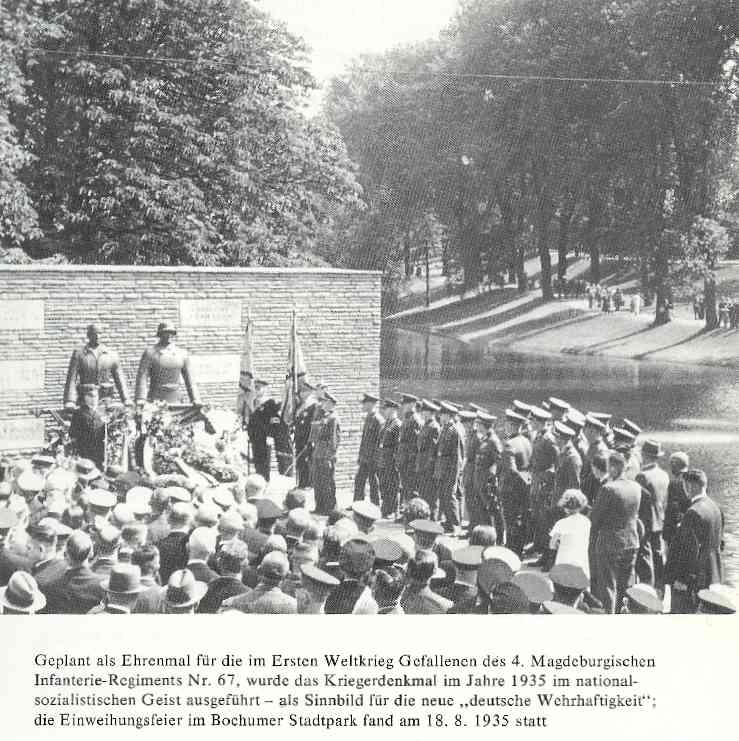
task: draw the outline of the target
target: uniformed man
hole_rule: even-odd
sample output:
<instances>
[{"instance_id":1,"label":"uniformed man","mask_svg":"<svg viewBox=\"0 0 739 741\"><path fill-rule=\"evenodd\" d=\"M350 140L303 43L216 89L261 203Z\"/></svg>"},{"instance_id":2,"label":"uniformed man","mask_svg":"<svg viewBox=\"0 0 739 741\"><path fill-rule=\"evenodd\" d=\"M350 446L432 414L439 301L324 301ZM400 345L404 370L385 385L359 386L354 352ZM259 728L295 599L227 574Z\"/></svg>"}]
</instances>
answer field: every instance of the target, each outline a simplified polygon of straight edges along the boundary
<instances>
[{"instance_id":1,"label":"uniformed man","mask_svg":"<svg viewBox=\"0 0 739 741\"><path fill-rule=\"evenodd\" d=\"M502 470L499 481L499 496L504 526L503 533L499 533L499 541L504 540L506 546L520 557L527 542L527 521L530 510L530 498L531 482L530 473L518 470L516 453L509 445L505 443L502 454Z\"/></svg>"},{"instance_id":2,"label":"uniformed man","mask_svg":"<svg viewBox=\"0 0 739 741\"><path fill-rule=\"evenodd\" d=\"M335 413L336 399L328 390L324 389L322 404L323 413L316 436L313 457L314 487L316 513L328 515L336 506L335 468L338 448L341 441L340 423Z\"/></svg>"},{"instance_id":3,"label":"uniformed man","mask_svg":"<svg viewBox=\"0 0 739 741\"><path fill-rule=\"evenodd\" d=\"M420 405L418 397L411 394L403 393L401 411L402 419L398 452L398 465L400 480L401 500L405 505L414 495L417 490L416 473L416 466L418 450L418 438L423 421L419 413Z\"/></svg>"},{"instance_id":4,"label":"uniformed man","mask_svg":"<svg viewBox=\"0 0 739 741\"><path fill-rule=\"evenodd\" d=\"M598 456L607 456L609 451L608 447L604 439L606 432L606 424L599 418L588 413L585 418L583 434L586 446L585 453L582 457L583 467L581 474L582 491L588 496L589 504L593 505L592 495L595 485L592 480L594 475L592 469L592 462Z\"/></svg>"},{"instance_id":5,"label":"uniformed man","mask_svg":"<svg viewBox=\"0 0 739 741\"><path fill-rule=\"evenodd\" d=\"M445 400L440 406L440 412L442 427L439 439L434 477L439 495L439 504L440 512L444 519L444 527L447 532L455 534L459 532L460 521L460 511L458 498L459 492L459 480L463 459L463 445L459 430L454 419L456 408Z\"/></svg>"},{"instance_id":6,"label":"uniformed man","mask_svg":"<svg viewBox=\"0 0 739 741\"><path fill-rule=\"evenodd\" d=\"M280 405L271 395L268 383L262 380L256 380L255 385L257 392L254 411L250 414L247 429L251 446L251 452L255 467L256 473L260 474L267 482L270 478L271 462L271 452L268 442L270 438L274 443L275 451L279 473L284 476L291 472L293 451L287 424L282 419Z\"/></svg>"},{"instance_id":7,"label":"uniformed man","mask_svg":"<svg viewBox=\"0 0 739 741\"><path fill-rule=\"evenodd\" d=\"M390 398L382 401L382 410L385 420L380 437L378 465L381 499L381 507L383 518L392 517L396 511L400 483L398 467L398 455L401 427L401 423L398 417L399 404Z\"/></svg>"},{"instance_id":8,"label":"uniformed man","mask_svg":"<svg viewBox=\"0 0 739 741\"><path fill-rule=\"evenodd\" d=\"M365 486L369 481L370 501L374 504L379 505L379 490L378 465L380 438L385 422L377 407L379 398L371 394L364 394L362 401L362 408L365 415L358 455L358 467L354 483L354 501L365 499Z\"/></svg>"},{"instance_id":9,"label":"uniformed man","mask_svg":"<svg viewBox=\"0 0 739 741\"><path fill-rule=\"evenodd\" d=\"M554 424L554 433L560 450L555 475L555 500L550 503L552 505L556 504L567 489L580 489L581 480L582 460L574 444L576 433L573 428L557 420Z\"/></svg>"},{"instance_id":10,"label":"uniformed man","mask_svg":"<svg viewBox=\"0 0 739 741\"><path fill-rule=\"evenodd\" d=\"M434 476L438 444L441 429L436 417L440 410L439 406L426 399L422 399L421 404L423 419L423 425L417 438L418 451L416 462L416 480L420 497L429 505L431 518L436 519L438 515L438 491Z\"/></svg>"},{"instance_id":11,"label":"uniformed man","mask_svg":"<svg viewBox=\"0 0 739 741\"><path fill-rule=\"evenodd\" d=\"M157 331L158 343L144 351L140 361L136 381L135 397L137 402L148 401L164 401L171 404L177 404L181 402L180 379L184 381L191 405L200 405L199 393L191 372L190 356L186 350L175 345L173 338L177 335L177 330L171 322L160 322Z\"/></svg>"},{"instance_id":12,"label":"uniformed man","mask_svg":"<svg viewBox=\"0 0 739 741\"><path fill-rule=\"evenodd\" d=\"M512 409L507 409L505 413L506 421L506 437L505 444L509 446L515 453L517 460L517 467L519 471L529 470L532 452L532 446L530 440L523 434L523 430L527 427L528 423L527 419Z\"/></svg>"},{"instance_id":13,"label":"uniformed man","mask_svg":"<svg viewBox=\"0 0 739 741\"><path fill-rule=\"evenodd\" d=\"M534 430L530 422L532 414L533 406L517 399L514 399L512 403L512 409L523 417L526 421L521 430L523 435L532 442L535 434Z\"/></svg>"},{"instance_id":14,"label":"uniformed man","mask_svg":"<svg viewBox=\"0 0 739 741\"><path fill-rule=\"evenodd\" d=\"M98 385L88 383L79 385L79 391L81 395L81 405L73 414L70 427L70 437L76 449L78 455L95 463L100 469L104 468L106 434L105 421L98 411Z\"/></svg>"},{"instance_id":15,"label":"uniformed man","mask_svg":"<svg viewBox=\"0 0 739 741\"><path fill-rule=\"evenodd\" d=\"M549 397L547 410L551 412L553 421L559 421L563 422L567 419L567 414L570 408L570 403L556 397Z\"/></svg>"},{"instance_id":16,"label":"uniformed man","mask_svg":"<svg viewBox=\"0 0 739 741\"><path fill-rule=\"evenodd\" d=\"M125 377L117 353L99 342L99 326L90 323L86 331L88 341L85 345L74 350L70 359L64 391L64 407L71 409L82 404L82 391L81 386L89 384L98 385L100 399L112 398L116 389L122 403L127 404L130 400Z\"/></svg>"},{"instance_id":17,"label":"uniformed man","mask_svg":"<svg viewBox=\"0 0 739 741\"><path fill-rule=\"evenodd\" d=\"M437 593L453 602L453 607L448 611L457 614L466 614L475 612L478 592L477 581L478 570L482 562L483 546L468 546L453 551L452 560L456 570L455 581L446 588L437 590Z\"/></svg>"},{"instance_id":18,"label":"uniformed man","mask_svg":"<svg viewBox=\"0 0 739 741\"><path fill-rule=\"evenodd\" d=\"M477 448L473 465L473 472L471 486L466 495L469 523L468 527L470 532L478 525L488 525L493 524L493 515L498 514L498 483L497 478L502 452L502 444L495 432L493 425L497 417L493 415L478 411L476 420L483 432L483 436ZM498 515L496 528L500 533L503 529L502 518Z\"/></svg>"},{"instance_id":19,"label":"uniformed man","mask_svg":"<svg viewBox=\"0 0 739 741\"><path fill-rule=\"evenodd\" d=\"M294 440L296 457L297 477L297 484L299 488L309 488L311 484L311 465L312 452L311 429L318 403L315 394L315 388L303 379L299 391L300 403L296 411L294 425Z\"/></svg>"},{"instance_id":20,"label":"uniformed man","mask_svg":"<svg viewBox=\"0 0 739 741\"><path fill-rule=\"evenodd\" d=\"M638 440L643 430L636 423L627 418L622 419L621 429L627 431L632 437L629 442L632 449L627 461L627 470L626 474L629 479L635 480L642 466L642 460L638 445Z\"/></svg>"},{"instance_id":21,"label":"uniformed man","mask_svg":"<svg viewBox=\"0 0 739 741\"><path fill-rule=\"evenodd\" d=\"M540 407L534 406L531 410L531 422L534 435L530 465L531 475L531 517L529 523L532 532L526 534L527 539L531 536L536 551L543 552L548 548L549 536L545 514L554 496L554 481L559 449L551 427L552 421L551 413Z\"/></svg>"},{"instance_id":22,"label":"uniformed man","mask_svg":"<svg viewBox=\"0 0 739 741\"><path fill-rule=\"evenodd\" d=\"M636 439L635 435L628 430L622 427L614 427L612 430L613 444L613 448L624 456L626 463L626 468L624 472L624 478L634 481L641 468L641 459L635 453L635 447Z\"/></svg>"},{"instance_id":23,"label":"uniformed man","mask_svg":"<svg viewBox=\"0 0 739 741\"><path fill-rule=\"evenodd\" d=\"M466 499L472 494L475 464L475 460L480 443L480 437L477 422L477 413L473 411L464 409L460 409L458 413L458 417L461 423L464 433L463 441L464 445L464 457L460 483L460 494Z\"/></svg>"}]
</instances>

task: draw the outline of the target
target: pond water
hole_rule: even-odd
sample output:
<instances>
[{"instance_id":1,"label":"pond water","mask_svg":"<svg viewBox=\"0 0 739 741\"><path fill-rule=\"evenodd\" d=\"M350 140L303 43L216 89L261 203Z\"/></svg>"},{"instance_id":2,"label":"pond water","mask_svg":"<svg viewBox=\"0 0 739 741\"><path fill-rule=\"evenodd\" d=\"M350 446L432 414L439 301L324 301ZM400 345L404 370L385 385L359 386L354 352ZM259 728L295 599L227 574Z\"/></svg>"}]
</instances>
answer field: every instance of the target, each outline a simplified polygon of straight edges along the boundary
<instances>
[{"instance_id":1,"label":"pond water","mask_svg":"<svg viewBox=\"0 0 739 741\"><path fill-rule=\"evenodd\" d=\"M661 442L669 454L682 449L690 455L691 465L705 469L709 479L709 493L724 511L726 548L724 553L727 581L739 587L739 382L739 372L735 369L661 364L607 358L520 354L508 352L499 346L471 346L453 339L396 329L383 330L381 358L383 394L401 390L430 398L443 398L462 403L473 401L487 407L499 416L513 398L537 404L551 395L565 399L581 410L609 412L632 419L643 428L643 434Z\"/></svg>"}]
</instances>

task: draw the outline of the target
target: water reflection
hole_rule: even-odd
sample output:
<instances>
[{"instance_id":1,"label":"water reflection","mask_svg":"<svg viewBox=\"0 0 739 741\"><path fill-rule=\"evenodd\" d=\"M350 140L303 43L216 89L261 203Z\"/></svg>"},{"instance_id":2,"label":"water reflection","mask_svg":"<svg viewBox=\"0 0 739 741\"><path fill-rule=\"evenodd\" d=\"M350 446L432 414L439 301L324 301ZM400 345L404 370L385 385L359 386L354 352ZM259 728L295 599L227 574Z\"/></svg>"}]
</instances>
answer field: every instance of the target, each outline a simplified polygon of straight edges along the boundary
<instances>
[{"instance_id":1,"label":"water reflection","mask_svg":"<svg viewBox=\"0 0 739 741\"><path fill-rule=\"evenodd\" d=\"M476 400L499 415L514 396L534 403L553 395L564 398L582 410L611 411L638 421L648 435L662 442L670 453L679 449L688 452L693 464L706 470L709 477L711 493L721 505L726 517L726 543L725 560L730 582L739 584L739 446L739 388L736 369L641 363L613 358L515 354L495 346L472 346L448 338L394 329L383 331L381 358L384 391L403 389L429 397L446 398L463 403Z\"/></svg>"}]
</instances>

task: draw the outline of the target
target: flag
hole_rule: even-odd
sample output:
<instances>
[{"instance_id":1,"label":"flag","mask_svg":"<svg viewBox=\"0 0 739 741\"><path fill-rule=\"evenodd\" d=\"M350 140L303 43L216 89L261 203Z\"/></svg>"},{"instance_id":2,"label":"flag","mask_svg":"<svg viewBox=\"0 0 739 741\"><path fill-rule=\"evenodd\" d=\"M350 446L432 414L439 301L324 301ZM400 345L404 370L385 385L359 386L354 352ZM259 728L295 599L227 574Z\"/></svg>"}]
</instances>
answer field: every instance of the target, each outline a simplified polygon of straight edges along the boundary
<instances>
[{"instance_id":1,"label":"flag","mask_svg":"<svg viewBox=\"0 0 739 741\"><path fill-rule=\"evenodd\" d=\"M241 360L239 386L237 400L237 411L245 426L248 421L251 414L254 409L254 404L256 396L255 383L255 376L253 366L253 330L251 318L248 318L247 323Z\"/></svg>"},{"instance_id":2,"label":"flag","mask_svg":"<svg viewBox=\"0 0 739 741\"><path fill-rule=\"evenodd\" d=\"M305 363L297 334L295 310L293 312L288 354L288 364L284 394L281 413L283 422L289 425L293 424L296 415L296 411L299 404L298 391L306 373Z\"/></svg>"}]
</instances>

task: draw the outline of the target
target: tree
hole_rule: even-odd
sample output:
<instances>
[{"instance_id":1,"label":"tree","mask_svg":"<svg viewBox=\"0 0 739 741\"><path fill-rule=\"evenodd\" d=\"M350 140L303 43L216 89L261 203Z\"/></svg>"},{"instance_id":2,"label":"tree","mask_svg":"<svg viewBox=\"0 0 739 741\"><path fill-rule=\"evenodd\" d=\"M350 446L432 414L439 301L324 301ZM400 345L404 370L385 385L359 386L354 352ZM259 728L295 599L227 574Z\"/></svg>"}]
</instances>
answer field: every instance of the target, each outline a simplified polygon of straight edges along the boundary
<instances>
[{"instance_id":1,"label":"tree","mask_svg":"<svg viewBox=\"0 0 739 741\"><path fill-rule=\"evenodd\" d=\"M37 210L44 238L29 243L29 252L41 256L58 245L76 261L212 265L285 264L309 253L334 204L355 201L359 194L341 139L326 122L309 121L300 108L314 82L305 68L305 48L300 41L249 2L225 0L93 0L83 3L41 3L34 50L27 50L22 68L32 83L26 106L17 106L14 114L25 150L37 158L35 166L25 168L24 177Z\"/></svg>"}]
</instances>

